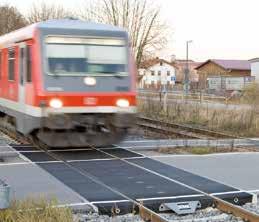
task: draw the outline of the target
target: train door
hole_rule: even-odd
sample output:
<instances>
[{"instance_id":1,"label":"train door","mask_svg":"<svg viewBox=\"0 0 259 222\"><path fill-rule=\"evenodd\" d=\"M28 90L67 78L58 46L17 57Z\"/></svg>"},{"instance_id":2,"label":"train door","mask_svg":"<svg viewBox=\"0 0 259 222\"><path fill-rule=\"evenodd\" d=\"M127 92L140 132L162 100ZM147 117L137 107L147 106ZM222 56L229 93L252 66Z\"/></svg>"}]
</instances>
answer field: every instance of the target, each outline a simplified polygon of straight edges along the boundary
<instances>
[{"instance_id":1,"label":"train door","mask_svg":"<svg viewBox=\"0 0 259 222\"><path fill-rule=\"evenodd\" d=\"M19 85L18 89L19 87L18 93L19 91L19 100L20 108L21 108L23 113L27 112L26 111L25 100L25 92L26 74L26 48L27 50L26 44L22 43L19 48Z\"/></svg>"}]
</instances>

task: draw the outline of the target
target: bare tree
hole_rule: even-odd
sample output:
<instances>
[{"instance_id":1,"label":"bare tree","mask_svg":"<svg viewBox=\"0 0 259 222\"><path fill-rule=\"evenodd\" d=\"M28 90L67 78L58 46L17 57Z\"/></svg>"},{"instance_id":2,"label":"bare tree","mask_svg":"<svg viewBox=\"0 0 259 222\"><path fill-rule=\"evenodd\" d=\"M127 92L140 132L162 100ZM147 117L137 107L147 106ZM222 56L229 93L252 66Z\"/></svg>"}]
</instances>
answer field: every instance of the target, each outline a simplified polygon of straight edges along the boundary
<instances>
[{"instance_id":1,"label":"bare tree","mask_svg":"<svg viewBox=\"0 0 259 222\"><path fill-rule=\"evenodd\" d=\"M7 5L4 5L0 6L0 35L1 35L5 34L25 26L26 25L26 21L22 14L16 8L12 6Z\"/></svg>"},{"instance_id":2,"label":"bare tree","mask_svg":"<svg viewBox=\"0 0 259 222\"><path fill-rule=\"evenodd\" d=\"M167 42L167 29L165 23L161 22L160 13L160 7L150 4L150 1L144 0L92 0L91 2L87 2L88 4L85 10L81 14L81 18L98 22L110 24L117 26L124 27L128 31L130 36L132 49L135 56L136 62L138 67L139 67L144 57L151 57L155 50L160 50L164 48Z\"/></svg>"},{"instance_id":3,"label":"bare tree","mask_svg":"<svg viewBox=\"0 0 259 222\"><path fill-rule=\"evenodd\" d=\"M42 1L43 2L36 4L35 2L32 6L27 16L26 17L28 21L30 24L33 23L44 21L52 19L59 19L67 17L69 17L73 14L72 13L68 11L63 7L61 5L49 4L46 3Z\"/></svg>"}]
</instances>

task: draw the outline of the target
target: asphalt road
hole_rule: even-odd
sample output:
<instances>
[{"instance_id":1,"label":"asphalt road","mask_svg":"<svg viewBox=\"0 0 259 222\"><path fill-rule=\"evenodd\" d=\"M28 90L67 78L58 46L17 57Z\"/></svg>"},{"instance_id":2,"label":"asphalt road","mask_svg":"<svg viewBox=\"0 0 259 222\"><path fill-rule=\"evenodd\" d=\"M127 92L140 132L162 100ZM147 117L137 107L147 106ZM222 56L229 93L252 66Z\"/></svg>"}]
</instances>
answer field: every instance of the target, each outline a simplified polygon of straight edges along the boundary
<instances>
[{"instance_id":1,"label":"asphalt road","mask_svg":"<svg viewBox=\"0 0 259 222\"><path fill-rule=\"evenodd\" d=\"M259 153L243 153L223 154L205 155L201 156L195 155L165 155L157 156L157 153L145 151L145 155L156 155L153 158L162 162L188 171L201 176L209 178L240 189L249 190L259 190Z\"/></svg>"}]
</instances>

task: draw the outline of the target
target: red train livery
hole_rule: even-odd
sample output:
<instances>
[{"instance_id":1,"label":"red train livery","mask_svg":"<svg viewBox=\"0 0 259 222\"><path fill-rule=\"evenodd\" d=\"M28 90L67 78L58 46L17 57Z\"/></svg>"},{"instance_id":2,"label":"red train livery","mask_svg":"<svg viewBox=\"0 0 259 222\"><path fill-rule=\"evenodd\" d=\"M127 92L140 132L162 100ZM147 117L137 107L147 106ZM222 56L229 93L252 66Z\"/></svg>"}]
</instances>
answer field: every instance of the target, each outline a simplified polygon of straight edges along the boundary
<instances>
[{"instance_id":1,"label":"red train livery","mask_svg":"<svg viewBox=\"0 0 259 222\"><path fill-rule=\"evenodd\" d=\"M51 147L79 147L91 145L102 146L114 143L123 138L134 122L134 118L136 111L136 102L135 81L136 71L133 60L130 55L128 33L124 30L114 26L92 23L76 20L64 19L66 20L52 20L31 25L0 37L0 112L3 124L15 128L18 132L31 137L37 141Z\"/></svg>"}]
</instances>

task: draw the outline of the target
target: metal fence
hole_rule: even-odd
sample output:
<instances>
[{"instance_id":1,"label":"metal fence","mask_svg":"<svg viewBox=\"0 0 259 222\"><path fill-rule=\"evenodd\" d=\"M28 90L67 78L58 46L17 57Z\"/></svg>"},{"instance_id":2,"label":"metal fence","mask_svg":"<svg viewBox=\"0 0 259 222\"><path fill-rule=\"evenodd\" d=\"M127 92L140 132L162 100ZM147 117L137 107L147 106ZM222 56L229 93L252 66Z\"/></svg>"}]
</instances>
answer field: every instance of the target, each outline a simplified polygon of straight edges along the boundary
<instances>
[{"instance_id":1,"label":"metal fence","mask_svg":"<svg viewBox=\"0 0 259 222\"><path fill-rule=\"evenodd\" d=\"M207 101L216 100L224 102L227 101L228 98L224 96L219 96L202 92L191 92L186 96L183 91L167 91L167 98L170 99L188 99L196 101ZM142 97L143 96L152 96L161 97L163 93L164 92L159 91L149 90L143 90L139 89L138 91L138 95Z\"/></svg>"}]
</instances>

